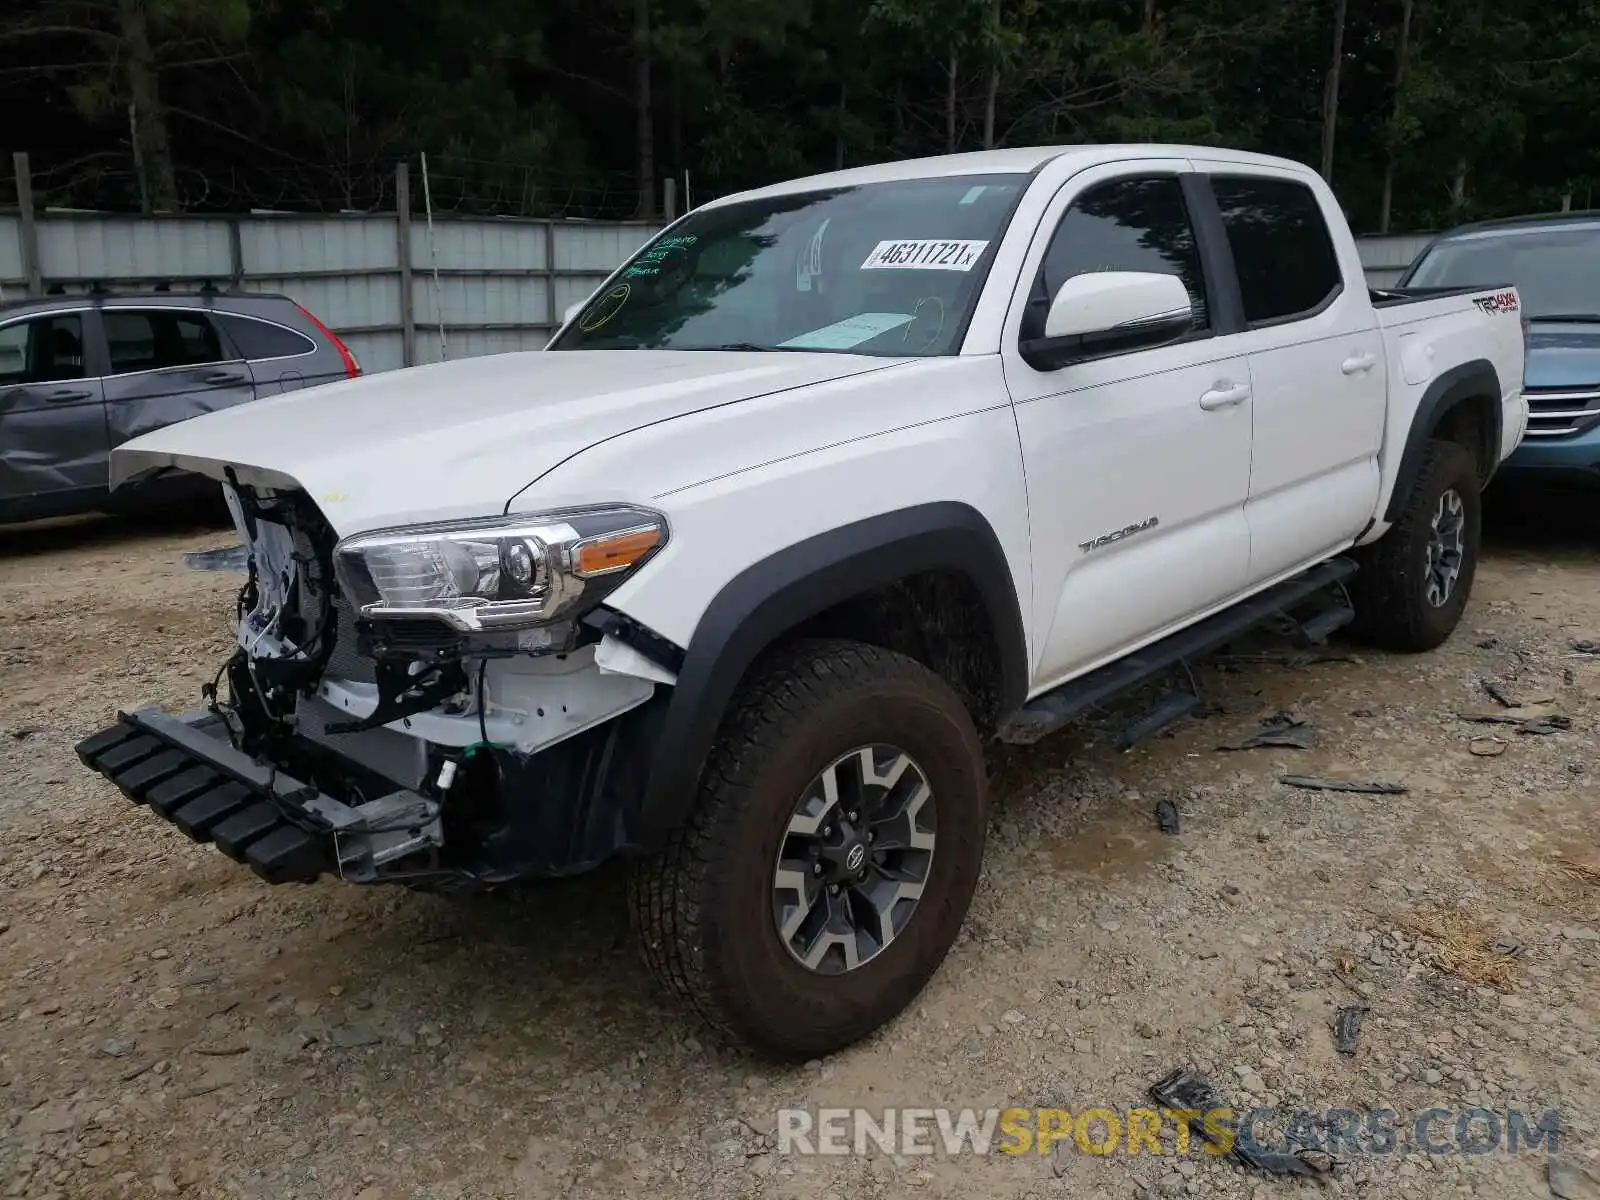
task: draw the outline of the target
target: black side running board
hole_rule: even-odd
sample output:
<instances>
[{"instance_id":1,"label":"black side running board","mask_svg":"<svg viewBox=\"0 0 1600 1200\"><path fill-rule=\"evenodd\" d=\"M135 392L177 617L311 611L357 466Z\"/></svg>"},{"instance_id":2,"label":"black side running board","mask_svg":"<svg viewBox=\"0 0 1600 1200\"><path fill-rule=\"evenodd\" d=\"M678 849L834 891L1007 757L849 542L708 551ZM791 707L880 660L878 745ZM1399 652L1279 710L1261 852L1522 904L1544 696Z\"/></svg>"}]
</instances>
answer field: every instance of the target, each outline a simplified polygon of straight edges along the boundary
<instances>
[{"instance_id":1,"label":"black side running board","mask_svg":"<svg viewBox=\"0 0 1600 1200\"><path fill-rule=\"evenodd\" d=\"M1015 744L1033 744L1088 712L1176 668L1188 676L1190 691L1170 694L1124 729L1116 742L1123 748L1198 708L1202 700L1189 669L1190 662L1269 621L1287 620L1297 641L1306 645L1318 644L1355 617L1347 598L1329 599L1316 614L1301 621L1290 616L1288 611L1352 577L1358 568L1354 560L1338 556L1155 643L1027 702L998 733L999 740Z\"/></svg>"}]
</instances>

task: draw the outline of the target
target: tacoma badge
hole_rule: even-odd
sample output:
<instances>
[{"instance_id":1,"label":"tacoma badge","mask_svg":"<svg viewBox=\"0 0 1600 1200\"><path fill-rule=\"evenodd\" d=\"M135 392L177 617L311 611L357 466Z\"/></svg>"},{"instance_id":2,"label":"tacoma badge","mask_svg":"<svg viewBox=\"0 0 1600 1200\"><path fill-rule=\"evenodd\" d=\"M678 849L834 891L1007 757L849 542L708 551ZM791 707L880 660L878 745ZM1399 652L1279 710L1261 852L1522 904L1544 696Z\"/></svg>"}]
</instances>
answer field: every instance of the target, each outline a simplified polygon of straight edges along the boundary
<instances>
[{"instance_id":1,"label":"tacoma badge","mask_svg":"<svg viewBox=\"0 0 1600 1200\"><path fill-rule=\"evenodd\" d=\"M1151 516L1142 521L1102 535L1078 544L1080 549L1087 552L1121 540L1138 533L1158 526L1160 520L1155 516Z\"/></svg>"}]
</instances>

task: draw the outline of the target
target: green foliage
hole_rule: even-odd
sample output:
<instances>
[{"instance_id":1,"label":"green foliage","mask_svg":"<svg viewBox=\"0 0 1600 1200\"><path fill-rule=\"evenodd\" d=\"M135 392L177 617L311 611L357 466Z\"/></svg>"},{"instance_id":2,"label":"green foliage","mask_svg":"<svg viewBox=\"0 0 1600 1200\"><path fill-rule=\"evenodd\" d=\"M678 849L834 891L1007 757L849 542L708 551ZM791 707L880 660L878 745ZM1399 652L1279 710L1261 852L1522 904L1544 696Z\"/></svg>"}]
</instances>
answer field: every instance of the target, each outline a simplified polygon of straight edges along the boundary
<instances>
[{"instance_id":1,"label":"green foliage","mask_svg":"<svg viewBox=\"0 0 1600 1200\"><path fill-rule=\"evenodd\" d=\"M157 86L160 102L137 131L147 177L191 206L357 206L391 202L393 163L427 154L435 203L504 212L626 215L636 209L640 118L650 125L658 177L691 177L697 198L846 164L980 147L990 121L999 146L1058 141L1158 141L1236 146L1318 161L1334 0L648 0L646 33L635 0L33 0L0 13L0 101L44 171L43 191L58 202L106 202L108 170L131 168L130 95ZM1376 227L1385 174L1392 179L1393 228L1426 228L1481 215L1590 203L1600 171L1600 0L1514 7L1487 0L1415 0L1403 85L1394 87L1403 0L1348 0L1332 180L1358 227ZM637 51L644 45L652 65L649 103L640 113ZM129 29L128 10L142 13L143 35Z\"/></svg>"}]
</instances>

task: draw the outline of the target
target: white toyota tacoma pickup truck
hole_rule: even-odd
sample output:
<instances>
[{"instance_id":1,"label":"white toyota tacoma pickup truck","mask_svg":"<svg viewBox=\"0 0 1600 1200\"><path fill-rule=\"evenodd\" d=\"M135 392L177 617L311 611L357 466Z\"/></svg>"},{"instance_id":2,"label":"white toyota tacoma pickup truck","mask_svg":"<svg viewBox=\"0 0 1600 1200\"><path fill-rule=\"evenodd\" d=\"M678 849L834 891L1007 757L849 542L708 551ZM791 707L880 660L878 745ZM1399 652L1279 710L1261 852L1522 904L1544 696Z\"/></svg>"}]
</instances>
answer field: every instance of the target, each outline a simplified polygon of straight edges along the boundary
<instances>
[{"instance_id":1,"label":"white toyota tacoma pickup truck","mask_svg":"<svg viewBox=\"0 0 1600 1200\"><path fill-rule=\"evenodd\" d=\"M126 795L274 882L340 878L447 890L577 873L622 853L632 859L635 928L652 969L704 1017L766 1054L812 1057L852 1042L893 1017L920 991L956 939L979 874L986 822L985 740L1031 741L1265 621L1287 617L1312 642L1340 627L1393 651L1425 651L1450 636L1467 601L1479 548L1480 490L1524 434L1524 330L1514 289L1372 293L1336 199L1313 171L1288 161L1209 148L1133 145L1022 148L854 169L735 195L693 210L648 243L569 316L546 348L368 376L185 421L116 449L114 482L175 469L217 478L252 556L237 606L238 646L193 714L129 711L77 750ZM1131 740L1194 706L1179 688L1122 731Z\"/></svg>"}]
</instances>

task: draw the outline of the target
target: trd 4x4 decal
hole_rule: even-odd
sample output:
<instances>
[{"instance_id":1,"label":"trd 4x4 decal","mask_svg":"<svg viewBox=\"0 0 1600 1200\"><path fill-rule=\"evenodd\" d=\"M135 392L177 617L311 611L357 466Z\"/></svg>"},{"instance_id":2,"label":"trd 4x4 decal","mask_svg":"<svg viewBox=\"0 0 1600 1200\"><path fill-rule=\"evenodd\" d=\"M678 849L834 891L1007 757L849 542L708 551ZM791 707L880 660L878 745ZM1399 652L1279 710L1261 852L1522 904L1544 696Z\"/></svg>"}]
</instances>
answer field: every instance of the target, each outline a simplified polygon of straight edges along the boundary
<instances>
[{"instance_id":1,"label":"trd 4x4 decal","mask_svg":"<svg viewBox=\"0 0 1600 1200\"><path fill-rule=\"evenodd\" d=\"M1494 314L1518 311L1518 298L1515 291L1504 291L1491 296L1474 298L1472 302L1484 312Z\"/></svg>"}]
</instances>

